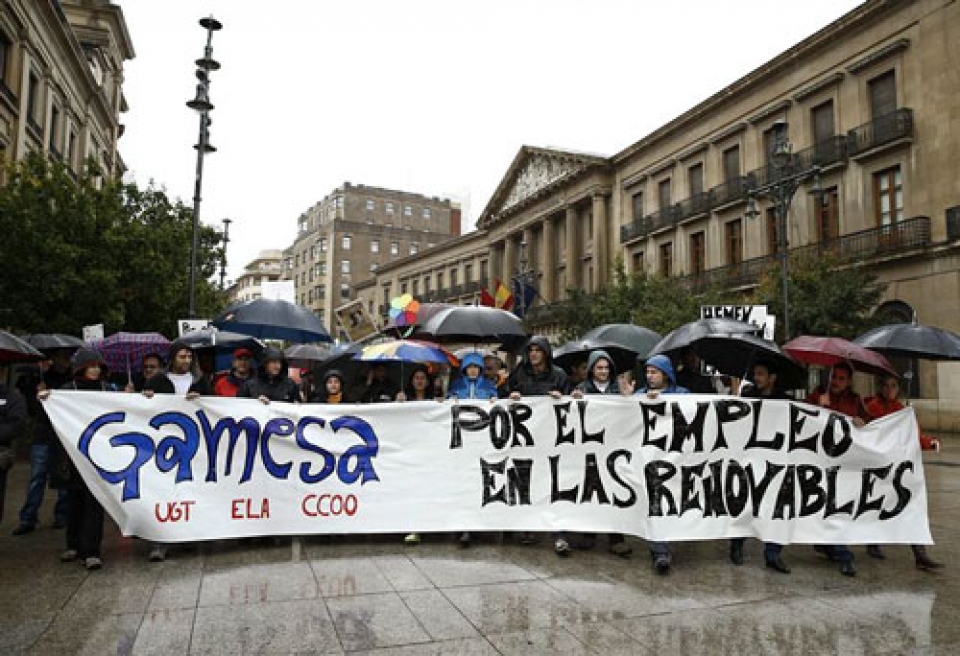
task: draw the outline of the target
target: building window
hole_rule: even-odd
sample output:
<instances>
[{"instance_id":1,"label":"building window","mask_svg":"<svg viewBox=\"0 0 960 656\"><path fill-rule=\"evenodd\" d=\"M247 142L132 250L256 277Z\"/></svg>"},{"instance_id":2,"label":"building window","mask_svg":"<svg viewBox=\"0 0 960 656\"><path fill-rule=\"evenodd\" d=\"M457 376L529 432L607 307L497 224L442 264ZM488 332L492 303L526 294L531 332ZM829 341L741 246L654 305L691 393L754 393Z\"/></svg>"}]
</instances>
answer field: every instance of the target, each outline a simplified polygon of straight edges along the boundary
<instances>
[{"instance_id":1,"label":"building window","mask_svg":"<svg viewBox=\"0 0 960 656\"><path fill-rule=\"evenodd\" d=\"M342 249L347 251L351 249L352 240L352 236L342 236Z\"/></svg>"},{"instance_id":2,"label":"building window","mask_svg":"<svg viewBox=\"0 0 960 656\"><path fill-rule=\"evenodd\" d=\"M480 265L480 276L481 280L486 280L488 277L488 260L481 260Z\"/></svg>"},{"instance_id":3,"label":"building window","mask_svg":"<svg viewBox=\"0 0 960 656\"><path fill-rule=\"evenodd\" d=\"M783 123L778 123L763 132L764 156L764 164L767 166L771 165L774 150L781 136L787 128Z\"/></svg>"},{"instance_id":4,"label":"building window","mask_svg":"<svg viewBox=\"0 0 960 656\"><path fill-rule=\"evenodd\" d=\"M400 291L401 295L406 294L408 291L408 286L406 282L402 282L400 286Z\"/></svg>"},{"instance_id":5,"label":"building window","mask_svg":"<svg viewBox=\"0 0 960 656\"><path fill-rule=\"evenodd\" d=\"M351 296L350 289L350 285L347 283L341 283L340 288L340 296L342 300L349 300Z\"/></svg>"},{"instance_id":6,"label":"building window","mask_svg":"<svg viewBox=\"0 0 960 656\"><path fill-rule=\"evenodd\" d=\"M404 205L404 216L408 216L406 217L412 216L412 206L408 205Z\"/></svg>"},{"instance_id":7,"label":"building window","mask_svg":"<svg viewBox=\"0 0 960 656\"><path fill-rule=\"evenodd\" d=\"M343 208L344 204L344 199L342 196L338 196L335 200L335 206L338 208Z\"/></svg>"},{"instance_id":8,"label":"building window","mask_svg":"<svg viewBox=\"0 0 960 656\"><path fill-rule=\"evenodd\" d=\"M704 190L704 170L702 162L692 166L688 170L689 193L691 197L701 194Z\"/></svg>"},{"instance_id":9,"label":"building window","mask_svg":"<svg viewBox=\"0 0 960 656\"><path fill-rule=\"evenodd\" d=\"M409 253L410 255L414 255L418 253L419 249L419 247L417 243L411 243L409 247Z\"/></svg>"},{"instance_id":10,"label":"building window","mask_svg":"<svg viewBox=\"0 0 960 656\"><path fill-rule=\"evenodd\" d=\"M671 241L660 245L659 250L660 259L659 263L660 267L660 275L664 277L669 277L672 275L673 253L673 246Z\"/></svg>"},{"instance_id":11,"label":"building window","mask_svg":"<svg viewBox=\"0 0 960 656\"><path fill-rule=\"evenodd\" d=\"M739 219L727 222L725 226L726 258L728 265L737 265L741 263L743 259L742 220Z\"/></svg>"},{"instance_id":12,"label":"building window","mask_svg":"<svg viewBox=\"0 0 960 656\"><path fill-rule=\"evenodd\" d=\"M779 239L778 222L775 207L768 207L765 213L766 218L767 242L768 253L773 256L779 252Z\"/></svg>"},{"instance_id":13,"label":"building window","mask_svg":"<svg viewBox=\"0 0 960 656\"><path fill-rule=\"evenodd\" d=\"M371 211L375 209L375 201L371 199L367 199L366 202L366 210Z\"/></svg>"},{"instance_id":14,"label":"building window","mask_svg":"<svg viewBox=\"0 0 960 656\"><path fill-rule=\"evenodd\" d=\"M54 105L51 109L51 117L48 144L48 148L55 153L59 153L58 140L60 132L61 112L58 106Z\"/></svg>"},{"instance_id":15,"label":"building window","mask_svg":"<svg viewBox=\"0 0 960 656\"><path fill-rule=\"evenodd\" d=\"M39 129L39 106L40 102L39 93L40 93L39 86L40 82L38 77L31 71L28 78L27 109L27 119L32 122L35 127Z\"/></svg>"},{"instance_id":16,"label":"building window","mask_svg":"<svg viewBox=\"0 0 960 656\"><path fill-rule=\"evenodd\" d=\"M386 202L385 205L385 210L387 214L393 214L394 212L394 203L392 202Z\"/></svg>"},{"instance_id":17,"label":"building window","mask_svg":"<svg viewBox=\"0 0 960 656\"><path fill-rule=\"evenodd\" d=\"M351 270L351 264L350 260L342 260L340 269L342 274L350 274Z\"/></svg>"},{"instance_id":18,"label":"building window","mask_svg":"<svg viewBox=\"0 0 960 656\"><path fill-rule=\"evenodd\" d=\"M417 279L413 279L411 285L412 283L412 294L415 296L419 294L419 280Z\"/></svg>"},{"instance_id":19,"label":"building window","mask_svg":"<svg viewBox=\"0 0 960 656\"><path fill-rule=\"evenodd\" d=\"M895 112L897 108L895 71L891 70L870 80L868 84L871 114L872 119L889 115Z\"/></svg>"},{"instance_id":20,"label":"building window","mask_svg":"<svg viewBox=\"0 0 960 656\"><path fill-rule=\"evenodd\" d=\"M423 208L422 213L422 217L425 219L430 219L431 217L431 209L429 208Z\"/></svg>"},{"instance_id":21,"label":"building window","mask_svg":"<svg viewBox=\"0 0 960 656\"><path fill-rule=\"evenodd\" d=\"M370 245L370 252L373 253L379 253L379 240L371 240Z\"/></svg>"},{"instance_id":22,"label":"building window","mask_svg":"<svg viewBox=\"0 0 960 656\"><path fill-rule=\"evenodd\" d=\"M632 217L635 221L639 219L643 216L643 192L637 192L631 196Z\"/></svg>"},{"instance_id":23,"label":"building window","mask_svg":"<svg viewBox=\"0 0 960 656\"><path fill-rule=\"evenodd\" d=\"M299 267L300 263L300 255L298 252L295 256L295 266Z\"/></svg>"},{"instance_id":24,"label":"building window","mask_svg":"<svg viewBox=\"0 0 960 656\"><path fill-rule=\"evenodd\" d=\"M427 275L424 279L424 293L429 293L431 290L431 279L429 275Z\"/></svg>"},{"instance_id":25,"label":"building window","mask_svg":"<svg viewBox=\"0 0 960 656\"><path fill-rule=\"evenodd\" d=\"M316 295L318 299L324 299L325 297L325 285L321 285L317 286L317 293Z\"/></svg>"},{"instance_id":26,"label":"building window","mask_svg":"<svg viewBox=\"0 0 960 656\"><path fill-rule=\"evenodd\" d=\"M319 271L320 275L326 275L327 273L327 266L326 262L321 262L319 265Z\"/></svg>"},{"instance_id":27,"label":"building window","mask_svg":"<svg viewBox=\"0 0 960 656\"><path fill-rule=\"evenodd\" d=\"M464 282L467 283L474 282L473 271L473 264L466 264L464 268L465 272L465 278Z\"/></svg>"},{"instance_id":28,"label":"building window","mask_svg":"<svg viewBox=\"0 0 960 656\"><path fill-rule=\"evenodd\" d=\"M904 216L902 175L900 165L874 173L874 181L875 213L878 226L885 226L903 220Z\"/></svg>"},{"instance_id":29,"label":"building window","mask_svg":"<svg viewBox=\"0 0 960 656\"><path fill-rule=\"evenodd\" d=\"M444 283L444 276L443 272L438 272L437 275L437 286L438 290L441 290L445 288Z\"/></svg>"},{"instance_id":30,"label":"building window","mask_svg":"<svg viewBox=\"0 0 960 656\"><path fill-rule=\"evenodd\" d=\"M390 245L390 254L393 255L398 255L399 251L399 246L398 242L391 242Z\"/></svg>"},{"instance_id":31,"label":"building window","mask_svg":"<svg viewBox=\"0 0 960 656\"><path fill-rule=\"evenodd\" d=\"M671 203L671 181L669 177L668 179L661 180L658 185L658 189L659 209L662 211L668 208Z\"/></svg>"},{"instance_id":32,"label":"building window","mask_svg":"<svg viewBox=\"0 0 960 656\"><path fill-rule=\"evenodd\" d=\"M322 238L319 240L320 252L327 252L328 249L327 244L327 240L326 238Z\"/></svg>"},{"instance_id":33,"label":"building window","mask_svg":"<svg viewBox=\"0 0 960 656\"><path fill-rule=\"evenodd\" d=\"M4 32L0 31L0 83L7 87L8 75L8 63L12 50L12 42Z\"/></svg>"},{"instance_id":34,"label":"building window","mask_svg":"<svg viewBox=\"0 0 960 656\"><path fill-rule=\"evenodd\" d=\"M829 145L827 142L835 135L834 110L832 99L814 107L811 111L811 121L813 129L814 139L814 145L822 148Z\"/></svg>"},{"instance_id":35,"label":"building window","mask_svg":"<svg viewBox=\"0 0 960 656\"><path fill-rule=\"evenodd\" d=\"M740 177L740 151L739 144L723 151L723 162L724 182L729 183Z\"/></svg>"},{"instance_id":36,"label":"building window","mask_svg":"<svg viewBox=\"0 0 960 656\"><path fill-rule=\"evenodd\" d=\"M632 266L633 264L632 272L637 273L642 273L645 268L644 255L644 251L637 251L632 254Z\"/></svg>"},{"instance_id":37,"label":"building window","mask_svg":"<svg viewBox=\"0 0 960 656\"><path fill-rule=\"evenodd\" d=\"M76 134L71 127L66 144L65 157L70 164L73 165L76 151L76 141L77 139Z\"/></svg>"},{"instance_id":38,"label":"building window","mask_svg":"<svg viewBox=\"0 0 960 656\"><path fill-rule=\"evenodd\" d=\"M458 285L458 270L454 268L450 270L450 284L452 288Z\"/></svg>"},{"instance_id":39,"label":"building window","mask_svg":"<svg viewBox=\"0 0 960 656\"><path fill-rule=\"evenodd\" d=\"M690 273L695 274L700 274L704 272L706 268L705 263L705 231L699 231L690 235Z\"/></svg>"},{"instance_id":40,"label":"building window","mask_svg":"<svg viewBox=\"0 0 960 656\"><path fill-rule=\"evenodd\" d=\"M315 246L311 246L309 253L309 257L311 261L316 259L316 248Z\"/></svg>"},{"instance_id":41,"label":"building window","mask_svg":"<svg viewBox=\"0 0 960 656\"><path fill-rule=\"evenodd\" d=\"M308 290L308 294L307 299L308 303L313 303L314 299L314 293L313 289L309 289L311 290Z\"/></svg>"}]
</instances>

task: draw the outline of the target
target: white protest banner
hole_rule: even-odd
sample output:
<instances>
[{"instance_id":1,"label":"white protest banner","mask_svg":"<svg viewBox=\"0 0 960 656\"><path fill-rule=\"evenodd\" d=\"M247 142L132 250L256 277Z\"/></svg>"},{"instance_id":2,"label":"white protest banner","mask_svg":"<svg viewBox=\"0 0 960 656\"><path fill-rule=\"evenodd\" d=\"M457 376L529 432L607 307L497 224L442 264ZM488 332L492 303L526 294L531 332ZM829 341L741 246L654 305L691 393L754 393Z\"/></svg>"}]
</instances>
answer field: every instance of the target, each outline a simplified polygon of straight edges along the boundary
<instances>
[{"instance_id":1,"label":"white protest banner","mask_svg":"<svg viewBox=\"0 0 960 656\"><path fill-rule=\"evenodd\" d=\"M272 300L283 300L292 303L296 303L296 298L294 282L291 280L282 280L280 281L264 281L260 283L261 298Z\"/></svg>"},{"instance_id":2,"label":"white protest banner","mask_svg":"<svg viewBox=\"0 0 960 656\"><path fill-rule=\"evenodd\" d=\"M104 339L104 326L101 322L101 324L88 325L83 327L82 331L83 341L90 342L100 339Z\"/></svg>"},{"instance_id":3,"label":"white protest banner","mask_svg":"<svg viewBox=\"0 0 960 656\"><path fill-rule=\"evenodd\" d=\"M775 316L768 314L767 305L725 305L723 306L701 306L701 318L728 318L752 324L762 329L762 338L769 340L774 340L775 324Z\"/></svg>"},{"instance_id":4,"label":"white protest banner","mask_svg":"<svg viewBox=\"0 0 960 656\"><path fill-rule=\"evenodd\" d=\"M210 324L210 319L180 319L178 322L178 326L179 336L182 336L187 333L208 328Z\"/></svg>"},{"instance_id":5,"label":"white protest banner","mask_svg":"<svg viewBox=\"0 0 960 656\"><path fill-rule=\"evenodd\" d=\"M414 402L374 405L295 405L242 399L155 397L118 393L55 391L44 404L60 437L89 487L126 534L169 542L255 535L477 530L620 532L660 540L715 539L745 535L782 543L930 543L924 478L914 415L909 408L858 430L846 416L798 402L747 400L723 396L667 395L661 398L596 396L581 400L532 398L517 402Z\"/></svg>"}]
</instances>

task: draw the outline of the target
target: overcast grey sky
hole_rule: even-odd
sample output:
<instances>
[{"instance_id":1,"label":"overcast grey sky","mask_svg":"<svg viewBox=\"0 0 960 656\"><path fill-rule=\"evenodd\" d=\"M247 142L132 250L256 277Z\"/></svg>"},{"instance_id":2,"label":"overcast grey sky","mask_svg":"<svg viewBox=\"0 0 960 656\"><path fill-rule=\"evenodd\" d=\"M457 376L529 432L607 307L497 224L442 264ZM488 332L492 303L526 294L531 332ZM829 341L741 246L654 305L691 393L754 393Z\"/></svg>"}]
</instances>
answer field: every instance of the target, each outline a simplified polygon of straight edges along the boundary
<instances>
[{"instance_id":1,"label":"overcast grey sky","mask_svg":"<svg viewBox=\"0 0 960 656\"><path fill-rule=\"evenodd\" d=\"M205 33L196 21L212 13L225 27L214 35L214 56L223 66L212 77L211 141L219 150L205 159L202 222L219 226L224 216L233 219L229 254L231 279L262 248L283 248L293 243L298 215L344 181L453 197L462 201L472 224L522 144L614 154L855 7L855 0L770 0L642 2L638 0L117 0L125 13L137 57L127 65L124 90L130 106L120 150L131 172L141 184L152 180L189 204L192 200L198 117L183 104L195 94L194 61L202 55Z\"/></svg>"}]
</instances>

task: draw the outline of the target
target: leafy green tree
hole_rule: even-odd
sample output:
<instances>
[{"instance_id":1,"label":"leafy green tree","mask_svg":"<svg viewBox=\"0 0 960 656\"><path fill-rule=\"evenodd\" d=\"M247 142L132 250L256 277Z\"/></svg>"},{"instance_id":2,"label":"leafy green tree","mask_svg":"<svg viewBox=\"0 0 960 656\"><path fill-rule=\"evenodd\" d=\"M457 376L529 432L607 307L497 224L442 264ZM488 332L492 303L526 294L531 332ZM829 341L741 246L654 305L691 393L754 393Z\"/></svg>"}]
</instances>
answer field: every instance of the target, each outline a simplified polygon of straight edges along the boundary
<instances>
[{"instance_id":1,"label":"leafy green tree","mask_svg":"<svg viewBox=\"0 0 960 656\"><path fill-rule=\"evenodd\" d=\"M887 286L879 282L877 275L859 263L845 263L833 256L791 259L788 275L788 287L791 335L784 336L782 321L777 324L778 340L787 341L791 338L800 335L835 336L852 339L879 324L879 319L873 314ZM753 296L754 302L768 305L768 311L779 317L783 316L781 269L777 264L764 275Z\"/></svg>"},{"instance_id":2,"label":"leafy green tree","mask_svg":"<svg viewBox=\"0 0 960 656\"><path fill-rule=\"evenodd\" d=\"M25 332L64 332L77 334L83 325L104 322L107 332L157 330L171 334L177 319L186 315L192 222L191 211L179 202L171 202L162 191L151 186L146 189L103 177L92 162L77 176L64 165L36 155L8 166L8 183L0 189L0 253L4 265L0 277L0 324ZM198 255L198 309L201 316L210 315L224 303L221 295L209 281L220 258L221 239L216 229L201 227Z\"/></svg>"},{"instance_id":3,"label":"leafy green tree","mask_svg":"<svg viewBox=\"0 0 960 656\"><path fill-rule=\"evenodd\" d=\"M569 298L558 306L557 313L563 339L573 339L600 325L610 323L633 323L664 334L685 323L696 320L700 317L700 306L721 303L721 294L713 288L697 292L677 280L640 273L627 274L622 261L619 257L615 263L613 280L600 293L590 294L578 289L569 290ZM726 303L736 302L727 297Z\"/></svg>"}]
</instances>

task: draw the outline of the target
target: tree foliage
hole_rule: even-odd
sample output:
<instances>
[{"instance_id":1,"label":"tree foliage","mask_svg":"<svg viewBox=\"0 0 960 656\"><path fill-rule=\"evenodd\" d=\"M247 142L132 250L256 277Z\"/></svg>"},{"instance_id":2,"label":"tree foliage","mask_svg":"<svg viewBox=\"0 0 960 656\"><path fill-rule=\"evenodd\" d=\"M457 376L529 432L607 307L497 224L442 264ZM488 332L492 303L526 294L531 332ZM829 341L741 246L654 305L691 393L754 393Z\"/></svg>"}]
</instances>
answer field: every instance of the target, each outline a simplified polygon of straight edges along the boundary
<instances>
[{"instance_id":1,"label":"tree foliage","mask_svg":"<svg viewBox=\"0 0 960 656\"><path fill-rule=\"evenodd\" d=\"M627 273L619 257L615 263L613 281L598 294L589 294L579 289L570 289L568 300L559 305L557 311L563 339L573 339L602 324L615 323L633 323L664 334L685 323L696 320L700 317L700 306L724 302L729 303L738 302L730 297L722 302L720 294L715 288L696 293L676 280L642 273Z\"/></svg>"},{"instance_id":2,"label":"tree foliage","mask_svg":"<svg viewBox=\"0 0 960 656\"><path fill-rule=\"evenodd\" d=\"M799 335L836 336L852 339L881 322L873 313L885 290L885 285L880 283L877 276L860 263L844 263L833 257L802 258L796 262L791 260L788 275L788 288L791 336L783 335L783 322L778 320L777 331L778 340L786 341ZM783 316L781 269L777 264L764 275L754 294L754 302L768 305L768 311L779 317Z\"/></svg>"},{"instance_id":3,"label":"tree foliage","mask_svg":"<svg viewBox=\"0 0 960 656\"><path fill-rule=\"evenodd\" d=\"M172 332L177 319L187 316L189 263L192 234L192 211L180 202L171 202L162 190L103 178L92 162L76 177L65 165L35 155L8 167L8 183L0 189L0 256L4 265L0 277L0 324L25 332L62 332L78 334L83 325L104 323L107 333L119 330ZM198 253L197 309L200 316L209 316L224 304L222 295L210 282L221 255L221 236L215 229L201 225Z\"/></svg>"}]
</instances>

